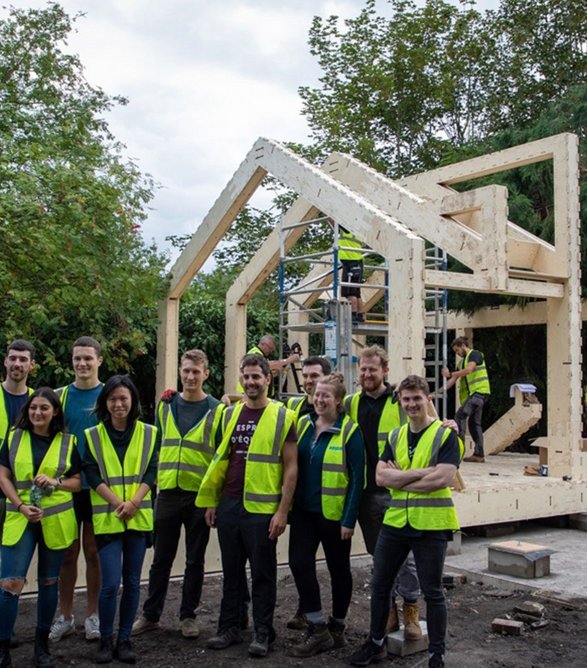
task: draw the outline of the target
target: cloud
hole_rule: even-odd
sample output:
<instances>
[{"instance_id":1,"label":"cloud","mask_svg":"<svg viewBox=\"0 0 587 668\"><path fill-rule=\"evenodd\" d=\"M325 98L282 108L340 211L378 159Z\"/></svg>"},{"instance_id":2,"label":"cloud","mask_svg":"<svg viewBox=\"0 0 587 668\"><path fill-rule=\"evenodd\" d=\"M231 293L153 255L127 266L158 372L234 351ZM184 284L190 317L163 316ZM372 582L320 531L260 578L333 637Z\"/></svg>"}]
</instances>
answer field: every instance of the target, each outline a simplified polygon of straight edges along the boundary
<instances>
[{"instance_id":1,"label":"cloud","mask_svg":"<svg viewBox=\"0 0 587 668\"><path fill-rule=\"evenodd\" d=\"M306 44L313 16L339 15L344 18L356 16L366 3L362 0L201 0L61 0L61 4L70 15L85 11L86 15L77 22L77 32L70 37L69 48L79 54L91 84L102 87L109 95L120 94L130 99L129 106L114 108L108 119L112 130L142 170L150 173L163 186L157 193L143 231L146 239L154 238L161 248L167 248L166 235L193 232L260 135L283 141L307 142L308 132L297 91L300 85L316 85L320 71ZM27 0L28 7L45 7L45 0ZM378 11L389 13L389 5L380 0Z\"/></svg>"}]
</instances>

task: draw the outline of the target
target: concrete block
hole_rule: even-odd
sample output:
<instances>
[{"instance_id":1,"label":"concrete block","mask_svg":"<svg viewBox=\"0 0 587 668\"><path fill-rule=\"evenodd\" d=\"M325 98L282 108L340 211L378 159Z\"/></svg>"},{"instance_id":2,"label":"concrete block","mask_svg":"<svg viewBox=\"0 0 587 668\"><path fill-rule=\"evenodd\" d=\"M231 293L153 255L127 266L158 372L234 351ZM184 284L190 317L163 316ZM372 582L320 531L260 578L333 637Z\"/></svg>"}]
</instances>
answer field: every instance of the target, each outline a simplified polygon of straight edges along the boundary
<instances>
[{"instance_id":1,"label":"concrete block","mask_svg":"<svg viewBox=\"0 0 587 668\"><path fill-rule=\"evenodd\" d=\"M535 618L533 621L537 618L541 618L545 613L545 606L539 602L533 601L525 601L513 607L515 612L520 613L531 616Z\"/></svg>"},{"instance_id":2,"label":"concrete block","mask_svg":"<svg viewBox=\"0 0 587 668\"><path fill-rule=\"evenodd\" d=\"M453 534L453 540L447 543L447 548L446 555L451 556L460 555L462 550L462 534L459 530Z\"/></svg>"},{"instance_id":3,"label":"concrete block","mask_svg":"<svg viewBox=\"0 0 587 668\"><path fill-rule=\"evenodd\" d=\"M587 531L587 513L580 513L574 514L569 516L569 524L570 528L582 531Z\"/></svg>"},{"instance_id":4,"label":"concrete block","mask_svg":"<svg viewBox=\"0 0 587 668\"><path fill-rule=\"evenodd\" d=\"M492 622L492 632L495 633L518 636L523 633L524 626L523 622L502 618L495 618Z\"/></svg>"},{"instance_id":5,"label":"concrete block","mask_svg":"<svg viewBox=\"0 0 587 668\"><path fill-rule=\"evenodd\" d=\"M518 541L506 541L499 543L494 543L488 547L488 565L489 571L522 578L538 578L550 574L550 555L555 551L544 546Z\"/></svg>"},{"instance_id":6,"label":"concrete block","mask_svg":"<svg viewBox=\"0 0 587 668\"><path fill-rule=\"evenodd\" d=\"M429 642L426 621L420 619L420 625L422 629L422 639L414 641L408 641L404 640L404 633L403 626L397 631L387 635L387 644L388 654L402 657L411 655L420 652L427 651Z\"/></svg>"}]
</instances>

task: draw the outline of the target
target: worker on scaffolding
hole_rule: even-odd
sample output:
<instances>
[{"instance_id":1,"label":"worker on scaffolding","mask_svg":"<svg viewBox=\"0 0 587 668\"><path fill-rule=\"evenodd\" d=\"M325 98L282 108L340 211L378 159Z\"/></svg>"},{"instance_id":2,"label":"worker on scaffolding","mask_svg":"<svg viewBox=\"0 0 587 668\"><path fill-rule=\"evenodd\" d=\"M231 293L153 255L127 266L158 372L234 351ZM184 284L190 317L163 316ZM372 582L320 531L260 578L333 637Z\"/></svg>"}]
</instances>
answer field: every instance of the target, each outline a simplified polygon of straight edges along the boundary
<instances>
[{"instance_id":1,"label":"worker on scaffolding","mask_svg":"<svg viewBox=\"0 0 587 668\"><path fill-rule=\"evenodd\" d=\"M354 324L365 321L363 302L361 296L361 290L359 286L363 281L363 254L359 249L363 248L364 244L351 232L339 224L338 227L338 258L342 267L341 289L340 291L341 297L347 298L351 304L352 318ZM329 224L336 230L336 226L333 221L329 220ZM356 287L347 283L356 284Z\"/></svg>"}]
</instances>

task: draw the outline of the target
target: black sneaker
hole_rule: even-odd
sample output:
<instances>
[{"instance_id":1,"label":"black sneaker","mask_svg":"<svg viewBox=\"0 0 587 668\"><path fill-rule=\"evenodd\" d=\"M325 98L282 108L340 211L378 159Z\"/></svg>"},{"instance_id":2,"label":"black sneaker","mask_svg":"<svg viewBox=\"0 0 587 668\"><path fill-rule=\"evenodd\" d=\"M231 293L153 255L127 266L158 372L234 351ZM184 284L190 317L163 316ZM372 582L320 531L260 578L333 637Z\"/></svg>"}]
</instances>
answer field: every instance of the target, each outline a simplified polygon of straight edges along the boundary
<instances>
[{"instance_id":1,"label":"black sneaker","mask_svg":"<svg viewBox=\"0 0 587 668\"><path fill-rule=\"evenodd\" d=\"M254 656L262 657L266 656L273 641L270 637L269 630L265 628L260 628L256 630L252 641L249 645L248 650L249 655Z\"/></svg>"},{"instance_id":2,"label":"black sneaker","mask_svg":"<svg viewBox=\"0 0 587 668\"><path fill-rule=\"evenodd\" d=\"M234 644L241 643L242 639L239 627L231 627L226 629L219 631L217 635L210 638L207 642L207 647L210 649L224 649Z\"/></svg>"},{"instance_id":3,"label":"black sneaker","mask_svg":"<svg viewBox=\"0 0 587 668\"><path fill-rule=\"evenodd\" d=\"M373 662L377 662L387 657L387 650L385 642L381 645L377 644L370 639L368 639L360 648L350 656L350 661L351 665L360 666L366 666Z\"/></svg>"},{"instance_id":4,"label":"black sneaker","mask_svg":"<svg viewBox=\"0 0 587 668\"><path fill-rule=\"evenodd\" d=\"M430 656L428 666L430 668L445 668L444 658L442 654L435 653Z\"/></svg>"},{"instance_id":5,"label":"black sneaker","mask_svg":"<svg viewBox=\"0 0 587 668\"><path fill-rule=\"evenodd\" d=\"M130 664L135 664L137 659L135 652L133 651L131 641L128 639L119 639L116 645L114 652L114 657L118 658L119 662Z\"/></svg>"}]
</instances>

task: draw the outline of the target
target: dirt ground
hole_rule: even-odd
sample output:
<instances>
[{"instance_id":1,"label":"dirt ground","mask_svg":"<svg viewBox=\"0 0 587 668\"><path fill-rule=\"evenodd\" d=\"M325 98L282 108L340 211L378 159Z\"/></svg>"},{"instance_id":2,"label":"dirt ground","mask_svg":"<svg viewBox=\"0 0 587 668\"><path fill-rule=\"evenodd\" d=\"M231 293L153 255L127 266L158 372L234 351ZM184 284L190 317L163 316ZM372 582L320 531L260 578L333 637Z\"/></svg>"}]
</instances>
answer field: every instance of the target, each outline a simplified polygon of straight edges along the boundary
<instances>
[{"instance_id":1,"label":"dirt ground","mask_svg":"<svg viewBox=\"0 0 587 668\"><path fill-rule=\"evenodd\" d=\"M459 584L447 590L449 610L449 627L446 662L447 668L484 668L493 666L503 668L584 668L587 664L587 600L581 599L565 602L547 598L532 597L528 592L511 592L476 583ZM134 646L139 656L139 665L149 665L155 668L180 668L199 665L220 668L248 667L261 664L283 668L307 666L320 668L348 664L347 657L364 639L369 619L369 567L357 565L354 569L354 593L348 619L347 647L306 659L288 657L287 650L302 634L286 629L286 622L295 609L297 598L294 582L287 569L279 570L278 597L275 622L278 637L270 654L264 659L249 658L246 651L251 631L244 632L245 642L223 651L205 649L206 640L215 633L222 579L217 575L206 578L199 618L201 634L198 640L183 640L178 630L177 614L179 605L180 583L171 582L161 630L135 638ZM546 626L537 630L526 629L520 637L502 636L491 633L491 620L512 613L516 605L527 600L540 601L545 607ZM83 620L83 593L76 596L77 634L51 646L60 666L92 666L97 644L85 641L80 624ZM34 632L35 599L25 599L21 603L16 630L21 646L12 651L13 665L17 667L30 665ZM403 658L391 657L378 665L385 666L391 663L399 668L427 666L426 652ZM329 598L328 580L321 571L322 590L326 611Z\"/></svg>"}]
</instances>

